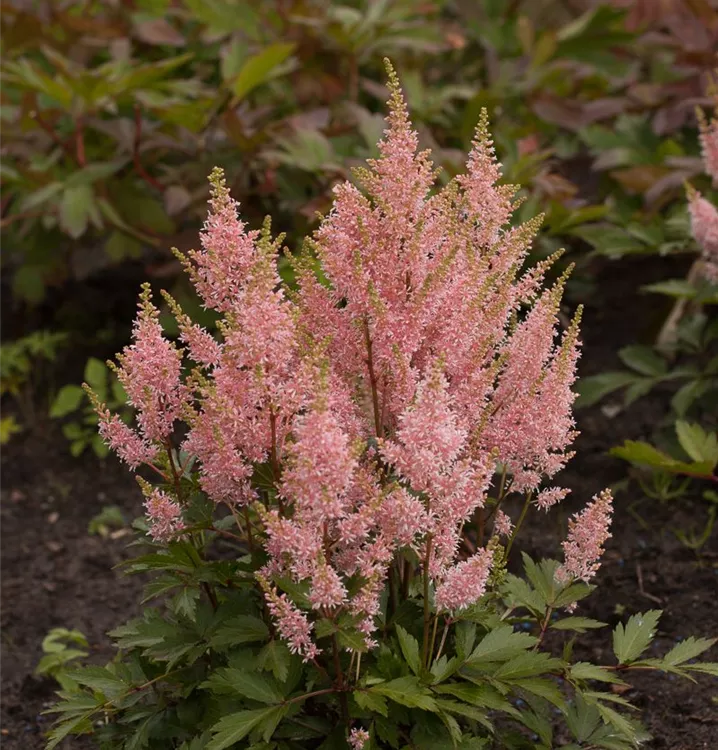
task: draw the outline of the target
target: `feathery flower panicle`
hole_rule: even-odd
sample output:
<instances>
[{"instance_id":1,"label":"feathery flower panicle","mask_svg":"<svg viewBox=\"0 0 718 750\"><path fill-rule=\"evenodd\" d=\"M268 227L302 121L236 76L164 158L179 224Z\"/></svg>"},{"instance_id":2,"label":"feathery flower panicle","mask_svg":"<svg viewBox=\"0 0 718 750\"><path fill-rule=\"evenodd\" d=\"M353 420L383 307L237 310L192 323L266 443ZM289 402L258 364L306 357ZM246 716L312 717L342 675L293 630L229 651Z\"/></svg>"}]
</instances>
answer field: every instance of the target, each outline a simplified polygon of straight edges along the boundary
<instances>
[{"instance_id":1,"label":"feathery flower panicle","mask_svg":"<svg viewBox=\"0 0 718 750\"><path fill-rule=\"evenodd\" d=\"M182 258L205 306L220 313L216 335L193 323L170 298L166 298L179 323L180 345L165 340L148 294L143 298L133 343L121 357L120 376L138 413L137 432L99 407L102 435L132 467L151 462L158 451L170 448L175 422L183 418L188 426L180 449L192 457L202 490L214 501L232 506L252 504L260 520L268 561L258 575L280 636L307 661L319 653L312 639L312 617L348 613L358 620L357 630L371 649L390 567L406 547L419 555L435 587L437 609L454 612L474 604L486 590L493 552L480 548L471 559L458 562L463 526L485 502L497 459L509 468L514 489L533 490L565 464L574 435L571 411L578 344L578 319L559 341L557 315L564 280L541 295L542 280L555 257L521 273L541 218L511 227L513 186L504 186L483 112L464 175L434 192L435 173L428 152L422 152L395 74L389 70L390 110L378 157L356 175L363 189L349 183L335 187L333 208L294 264L298 290L285 292L276 266L282 237L272 239L268 221L260 231L246 231L219 169L212 172L210 211L201 236L202 248ZM181 529L181 509L166 495L152 495L153 529L167 538ZM311 610L305 612L277 588L282 577L307 587ZM547 490L536 501L546 508L561 498L560 490ZM511 519L499 512L494 529L505 536L511 532ZM198 366L182 382L183 353Z\"/></svg>"},{"instance_id":2,"label":"feathery flower panicle","mask_svg":"<svg viewBox=\"0 0 718 750\"><path fill-rule=\"evenodd\" d=\"M150 523L149 533L155 542L165 543L176 537L184 527L180 505L168 495L155 487L148 495L144 504L146 515Z\"/></svg>"},{"instance_id":3,"label":"feathery flower panicle","mask_svg":"<svg viewBox=\"0 0 718 750\"><path fill-rule=\"evenodd\" d=\"M511 533L513 525L509 516L502 511L498 509L494 521L494 533L500 536L509 537Z\"/></svg>"},{"instance_id":4,"label":"feathery flower panicle","mask_svg":"<svg viewBox=\"0 0 718 750\"><path fill-rule=\"evenodd\" d=\"M437 587L435 597L437 611L456 611L464 609L476 603L484 593L493 560L493 553L488 549L482 549L470 558L457 564L448 571L444 579Z\"/></svg>"},{"instance_id":5,"label":"feathery flower panicle","mask_svg":"<svg viewBox=\"0 0 718 750\"><path fill-rule=\"evenodd\" d=\"M155 460L157 453L157 448L138 435L136 431L124 423L118 415L111 415L108 410L102 408L98 411L99 421L98 431L100 435L111 450L115 451L120 459L128 464L132 470L143 464L150 464Z\"/></svg>"},{"instance_id":6,"label":"feathery flower panicle","mask_svg":"<svg viewBox=\"0 0 718 750\"><path fill-rule=\"evenodd\" d=\"M705 276L712 281L718 283L718 209L694 190L689 189L689 210L691 218L691 226L693 235L702 250L703 268Z\"/></svg>"},{"instance_id":7,"label":"feathery flower panicle","mask_svg":"<svg viewBox=\"0 0 718 750\"><path fill-rule=\"evenodd\" d=\"M291 652L301 655L305 662L313 660L321 652L311 638L312 625L307 618L285 594L278 594L276 588L272 587L266 579L258 576L264 590L268 608L276 621L278 630L282 638L286 641Z\"/></svg>"},{"instance_id":8,"label":"feathery flower panicle","mask_svg":"<svg viewBox=\"0 0 718 750\"><path fill-rule=\"evenodd\" d=\"M570 493L570 489L555 487L542 489L537 495L535 501L538 508L547 512L552 507L560 502Z\"/></svg>"},{"instance_id":9,"label":"feathery flower panicle","mask_svg":"<svg viewBox=\"0 0 718 750\"><path fill-rule=\"evenodd\" d=\"M370 737L369 733L364 728L353 728L350 732L348 739L349 744L353 750L363 750L365 744L369 741Z\"/></svg>"},{"instance_id":10,"label":"feathery flower panicle","mask_svg":"<svg viewBox=\"0 0 718 750\"><path fill-rule=\"evenodd\" d=\"M129 403L137 410L137 421L141 434L150 442L165 443L173 430L175 421L182 417L182 409L187 397L187 390L182 381L182 354L173 343L166 339L159 321L159 312L150 301L151 294L149 284L145 284L140 298L139 313L134 325L133 335L134 343L127 347L118 358L120 365L116 370L117 376L127 394Z\"/></svg>"},{"instance_id":11,"label":"feathery flower panicle","mask_svg":"<svg viewBox=\"0 0 718 750\"><path fill-rule=\"evenodd\" d=\"M575 514L569 522L569 531L567 540L562 543L566 560L557 570L557 578L561 581L579 579L588 582L596 573L600 566L600 559L604 551L603 545L611 536L609 530L612 518L612 496L610 490L605 490L600 493L579 513Z\"/></svg>"}]
</instances>

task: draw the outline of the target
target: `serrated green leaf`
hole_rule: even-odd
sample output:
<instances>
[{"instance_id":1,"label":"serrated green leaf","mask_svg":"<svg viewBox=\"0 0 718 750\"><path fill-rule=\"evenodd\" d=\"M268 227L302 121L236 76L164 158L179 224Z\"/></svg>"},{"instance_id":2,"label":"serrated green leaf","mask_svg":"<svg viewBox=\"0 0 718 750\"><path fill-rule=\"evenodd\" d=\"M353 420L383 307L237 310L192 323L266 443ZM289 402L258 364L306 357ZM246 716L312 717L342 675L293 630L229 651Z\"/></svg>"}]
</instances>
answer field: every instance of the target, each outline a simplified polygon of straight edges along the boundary
<instances>
[{"instance_id":1,"label":"serrated green leaf","mask_svg":"<svg viewBox=\"0 0 718 750\"><path fill-rule=\"evenodd\" d=\"M267 671L271 671L279 682L285 682L289 674L289 670L291 662L291 654L286 644L278 640L272 640L261 650L257 658L258 667Z\"/></svg>"},{"instance_id":2,"label":"serrated green leaf","mask_svg":"<svg viewBox=\"0 0 718 750\"><path fill-rule=\"evenodd\" d=\"M518 680L522 678L535 676L563 668L563 662L559 659L551 657L548 653L540 651L524 651L501 665L493 674L493 678L497 680Z\"/></svg>"},{"instance_id":3,"label":"serrated green leaf","mask_svg":"<svg viewBox=\"0 0 718 750\"><path fill-rule=\"evenodd\" d=\"M215 632L210 639L211 647L220 649L245 643L264 641L269 637L269 631L263 620L249 615L238 615L225 621Z\"/></svg>"},{"instance_id":4,"label":"serrated green leaf","mask_svg":"<svg viewBox=\"0 0 718 750\"><path fill-rule=\"evenodd\" d=\"M514 632L512 626L502 626L490 631L477 646L467 661L468 666L484 662L501 661L509 659L525 650L534 646L537 642L536 638L526 633Z\"/></svg>"},{"instance_id":5,"label":"serrated green leaf","mask_svg":"<svg viewBox=\"0 0 718 750\"><path fill-rule=\"evenodd\" d=\"M200 686L214 692L225 694L237 694L261 703L274 704L282 703L284 696L280 687L273 677L265 673L252 672L235 668L228 668L216 669L209 678Z\"/></svg>"},{"instance_id":6,"label":"serrated green leaf","mask_svg":"<svg viewBox=\"0 0 718 750\"><path fill-rule=\"evenodd\" d=\"M97 666L89 666L80 670L68 672L68 676L76 682L101 693L109 698L113 698L127 691L129 686L119 677L105 668Z\"/></svg>"},{"instance_id":7,"label":"serrated green leaf","mask_svg":"<svg viewBox=\"0 0 718 750\"><path fill-rule=\"evenodd\" d=\"M408 707L418 708L429 711L436 711L436 705L435 701L428 691L420 685L416 677L407 676L373 686L367 691L384 696L395 702Z\"/></svg>"},{"instance_id":8,"label":"serrated green leaf","mask_svg":"<svg viewBox=\"0 0 718 750\"><path fill-rule=\"evenodd\" d=\"M386 698L383 696L369 691L357 690L352 694L358 706L363 709L374 713L378 713L385 717L388 717L388 708Z\"/></svg>"},{"instance_id":9,"label":"serrated green leaf","mask_svg":"<svg viewBox=\"0 0 718 750\"><path fill-rule=\"evenodd\" d=\"M580 633L584 633L590 629L595 629L607 626L607 624L590 618L580 617L568 617L551 623L550 628L558 630L572 630Z\"/></svg>"},{"instance_id":10,"label":"serrated green leaf","mask_svg":"<svg viewBox=\"0 0 718 750\"><path fill-rule=\"evenodd\" d=\"M91 357L87 360L84 372L84 379L101 398L105 398L104 393L106 390L109 371L107 365L97 358Z\"/></svg>"},{"instance_id":11,"label":"serrated green leaf","mask_svg":"<svg viewBox=\"0 0 718 750\"><path fill-rule=\"evenodd\" d=\"M631 616L625 626L619 623L613 632L613 649L619 664L625 664L635 660L648 646L654 637L656 627L663 611L657 610L650 610L645 613L641 613Z\"/></svg>"},{"instance_id":12,"label":"serrated green leaf","mask_svg":"<svg viewBox=\"0 0 718 750\"><path fill-rule=\"evenodd\" d=\"M236 712L224 717L210 728L213 736L205 750L225 750L241 740L262 723L268 721L273 722L277 717L281 718L287 709L283 706Z\"/></svg>"},{"instance_id":13,"label":"serrated green leaf","mask_svg":"<svg viewBox=\"0 0 718 750\"><path fill-rule=\"evenodd\" d=\"M698 638L690 636L673 647L662 659L663 662L672 666L677 666L691 659L695 658L712 647L718 640L715 638Z\"/></svg>"},{"instance_id":14,"label":"serrated green leaf","mask_svg":"<svg viewBox=\"0 0 718 750\"><path fill-rule=\"evenodd\" d=\"M417 639L412 636L401 626L397 624L396 628L401 650L408 665L413 673L418 675L420 670L419 653L419 647Z\"/></svg>"},{"instance_id":15,"label":"serrated green leaf","mask_svg":"<svg viewBox=\"0 0 718 750\"><path fill-rule=\"evenodd\" d=\"M714 465L718 460L718 434L706 432L699 424L691 423L681 420L677 420L675 424L676 435L683 450L688 454L690 458L697 462L708 462Z\"/></svg>"},{"instance_id":16,"label":"serrated green leaf","mask_svg":"<svg viewBox=\"0 0 718 750\"><path fill-rule=\"evenodd\" d=\"M92 188L88 185L77 185L77 186L64 189L60 203L59 211L60 227L75 240L85 233L92 209L93 199Z\"/></svg>"},{"instance_id":17,"label":"serrated green leaf","mask_svg":"<svg viewBox=\"0 0 718 750\"><path fill-rule=\"evenodd\" d=\"M571 666L569 671L571 679L578 680L591 680L615 684L625 684L620 678L616 676L616 673L598 665L585 662L577 662Z\"/></svg>"}]
</instances>

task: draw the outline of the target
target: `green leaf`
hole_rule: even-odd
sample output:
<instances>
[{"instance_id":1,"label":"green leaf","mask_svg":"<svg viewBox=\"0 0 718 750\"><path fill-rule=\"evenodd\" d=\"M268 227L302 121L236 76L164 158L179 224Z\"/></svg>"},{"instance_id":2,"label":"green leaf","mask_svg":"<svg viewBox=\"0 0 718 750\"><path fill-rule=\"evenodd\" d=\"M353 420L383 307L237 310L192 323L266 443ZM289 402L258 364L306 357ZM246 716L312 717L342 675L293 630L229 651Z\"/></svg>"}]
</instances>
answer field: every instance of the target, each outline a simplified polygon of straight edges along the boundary
<instances>
[{"instance_id":1,"label":"green leaf","mask_svg":"<svg viewBox=\"0 0 718 750\"><path fill-rule=\"evenodd\" d=\"M569 617L554 622L549 626L553 629L560 630L572 630L580 633L584 633L589 629L594 629L604 627L608 624L590 618L580 617Z\"/></svg>"},{"instance_id":2,"label":"green leaf","mask_svg":"<svg viewBox=\"0 0 718 750\"><path fill-rule=\"evenodd\" d=\"M50 408L49 415L52 418L61 418L72 412L76 411L82 402L85 395L83 389L75 385L66 385L59 391Z\"/></svg>"},{"instance_id":3,"label":"green leaf","mask_svg":"<svg viewBox=\"0 0 718 750\"><path fill-rule=\"evenodd\" d=\"M570 666L570 673L571 679L578 680L591 680L615 684L625 684L614 672L600 666L585 662L578 662Z\"/></svg>"},{"instance_id":4,"label":"green leaf","mask_svg":"<svg viewBox=\"0 0 718 750\"><path fill-rule=\"evenodd\" d=\"M658 610L651 610L645 613L640 613L630 617L626 625L618 624L613 634L613 649L619 664L625 664L635 660L648 646L652 640L662 611Z\"/></svg>"},{"instance_id":5,"label":"green leaf","mask_svg":"<svg viewBox=\"0 0 718 750\"><path fill-rule=\"evenodd\" d=\"M84 379L100 397L102 399L106 398L107 383L109 371L107 365L97 358L91 357L87 360L84 372Z\"/></svg>"},{"instance_id":6,"label":"green leaf","mask_svg":"<svg viewBox=\"0 0 718 750\"><path fill-rule=\"evenodd\" d=\"M405 659L411 670L414 674L418 675L420 670L419 653L419 647L417 639L412 636L401 626L397 624L396 629L401 649Z\"/></svg>"},{"instance_id":7,"label":"green leaf","mask_svg":"<svg viewBox=\"0 0 718 750\"><path fill-rule=\"evenodd\" d=\"M254 89L271 78L274 70L291 55L296 45L292 43L275 43L268 46L260 52L248 58L241 68L233 85L234 95L239 99L243 98Z\"/></svg>"},{"instance_id":8,"label":"green leaf","mask_svg":"<svg viewBox=\"0 0 718 750\"><path fill-rule=\"evenodd\" d=\"M210 643L213 648L221 649L245 643L263 641L269 637L269 631L264 622L258 618L248 615L238 615L227 620L218 628L210 639Z\"/></svg>"},{"instance_id":9,"label":"green leaf","mask_svg":"<svg viewBox=\"0 0 718 750\"><path fill-rule=\"evenodd\" d=\"M589 407L597 403L612 392L636 382L636 375L628 372L617 371L613 372L607 372L579 380L577 387L579 395L576 401L576 407L579 408Z\"/></svg>"},{"instance_id":10,"label":"green leaf","mask_svg":"<svg viewBox=\"0 0 718 750\"><path fill-rule=\"evenodd\" d=\"M537 638L526 633L515 632L511 626L505 625L490 631L478 645L469 658L467 664L472 665L483 662L502 661L512 658L524 650L533 647L537 642Z\"/></svg>"},{"instance_id":11,"label":"green leaf","mask_svg":"<svg viewBox=\"0 0 718 750\"><path fill-rule=\"evenodd\" d=\"M261 703L277 704L282 702L284 697L279 685L270 675L233 668L221 668L214 671L208 680L200 685L214 692L225 694L237 694Z\"/></svg>"},{"instance_id":12,"label":"green leaf","mask_svg":"<svg viewBox=\"0 0 718 750\"><path fill-rule=\"evenodd\" d=\"M264 722L273 720L277 717L281 718L286 711L284 706L275 707L237 712L224 717L210 728L213 735L205 750L223 750L230 747L244 738L254 729Z\"/></svg>"},{"instance_id":13,"label":"green leaf","mask_svg":"<svg viewBox=\"0 0 718 750\"><path fill-rule=\"evenodd\" d=\"M408 707L413 707L429 711L436 711L436 703L427 690L420 685L416 677L410 677L408 676L395 679L389 682L377 684L371 687L368 692L384 696L395 702Z\"/></svg>"},{"instance_id":14,"label":"green leaf","mask_svg":"<svg viewBox=\"0 0 718 750\"><path fill-rule=\"evenodd\" d=\"M65 182L65 188L72 188L80 186L90 185L97 181L105 179L113 175L126 163L123 159L110 162L100 162L88 165L73 173Z\"/></svg>"},{"instance_id":15,"label":"green leaf","mask_svg":"<svg viewBox=\"0 0 718 750\"><path fill-rule=\"evenodd\" d=\"M641 286L641 291L660 294L679 299L691 299L695 298L697 294L697 290L690 282L685 279L671 279L654 283L647 285Z\"/></svg>"},{"instance_id":16,"label":"green leaf","mask_svg":"<svg viewBox=\"0 0 718 750\"><path fill-rule=\"evenodd\" d=\"M691 636L676 645L663 657L662 661L672 666L677 666L685 662L698 656L713 646L718 640L714 638L698 638Z\"/></svg>"},{"instance_id":17,"label":"green leaf","mask_svg":"<svg viewBox=\"0 0 718 750\"><path fill-rule=\"evenodd\" d=\"M711 462L714 466L718 459L718 434L705 432L699 424L678 420L675 424L676 435L683 450L696 462Z\"/></svg>"},{"instance_id":18,"label":"green leaf","mask_svg":"<svg viewBox=\"0 0 718 750\"><path fill-rule=\"evenodd\" d=\"M90 666L77 671L68 672L68 676L79 684L84 685L93 690L100 692L109 698L113 698L127 691L129 687L122 679L105 668L97 666Z\"/></svg>"},{"instance_id":19,"label":"green leaf","mask_svg":"<svg viewBox=\"0 0 718 750\"><path fill-rule=\"evenodd\" d=\"M286 644L278 640L271 640L260 652L257 659L258 667L267 671L271 671L279 682L285 682L289 674L289 670L291 661L291 654Z\"/></svg>"},{"instance_id":20,"label":"green leaf","mask_svg":"<svg viewBox=\"0 0 718 750\"><path fill-rule=\"evenodd\" d=\"M353 693L354 699L359 707L367 711L378 713L385 717L388 717L388 707L385 697L368 691L358 690Z\"/></svg>"},{"instance_id":21,"label":"green leaf","mask_svg":"<svg viewBox=\"0 0 718 750\"><path fill-rule=\"evenodd\" d=\"M637 345L632 345L623 348L618 352L619 356L624 364L633 370L643 375L654 377L659 377L667 372L667 362L661 357L651 348L647 346Z\"/></svg>"},{"instance_id":22,"label":"green leaf","mask_svg":"<svg viewBox=\"0 0 718 750\"><path fill-rule=\"evenodd\" d=\"M79 185L74 187L66 188L63 192L59 210L60 227L75 240L85 233L93 206L93 193L91 187L87 185Z\"/></svg>"},{"instance_id":23,"label":"green leaf","mask_svg":"<svg viewBox=\"0 0 718 750\"><path fill-rule=\"evenodd\" d=\"M551 657L548 653L540 651L524 651L501 665L492 676L497 680L518 680L522 678L531 677L562 669L564 665L560 659Z\"/></svg>"},{"instance_id":24,"label":"green leaf","mask_svg":"<svg viewBox=\"0 0 718 750\"><path fill-rule=\"evenodd\" d=\"M610 450L610 454L635 464L642 465L664 470L676 474L701 475L709 475L713 467L713 463L709 461L690 463L679 461L660 451L653 446L642 441L636 441L626 440L622 446L615 447Z\"/></svg>"},{"instance_id":25,"label":"green leaf","mask_svg":"<svg viewBox=\"0 0 718 750\"><path fill-rule=\"evenodd\" d=\"M455 625L455 639L457 654L462 660L468 657L475 644L477 624L465 621L461 621Z\"/></svg>"}]
</instances>

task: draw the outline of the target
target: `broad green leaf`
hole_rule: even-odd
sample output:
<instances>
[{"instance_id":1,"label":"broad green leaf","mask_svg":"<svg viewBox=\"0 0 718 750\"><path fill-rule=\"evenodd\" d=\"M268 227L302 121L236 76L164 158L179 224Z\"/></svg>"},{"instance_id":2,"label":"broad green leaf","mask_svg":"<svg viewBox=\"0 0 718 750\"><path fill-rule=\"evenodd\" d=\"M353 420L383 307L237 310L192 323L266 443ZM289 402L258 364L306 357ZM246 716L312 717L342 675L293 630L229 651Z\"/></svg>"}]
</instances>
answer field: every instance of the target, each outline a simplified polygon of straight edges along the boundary
<instances>
[{"instance_id":1,"label":"broad green leaf","mask_svg":"<svg viewBox=\"0 0 718 750\"><path fill-rule=\"evenodd\" d=\"M369 691L363 690L356 690L353 694L354 699L359 707L365 710L378 713L388 718L388 707L385 697Z\"/></svg>"},{"instance_id":2,"label":"broad green leaf","mask_svg":"<svg viewBox=\"0 0 718 750\"><path fill-rule=\"evenodd\" d=\"M685 279L671 279L642 286L641 291L660 294L679 299L692 299L697 295L697 290L690 282Z\"/></svg>"},{"instance_id":3,"label":"broad green leaf","mask_svg":"<svg viewBox=\"0 0 718 750\"><path fill-rule=\"evenodd\" d=\"M570 678L576 680L591 680L609 683L620 684L625 684L616 674L614 671L607 670L606 668L586 662L578 662L570 666Z\"/></svg>"},{"instance_id":4,"label":"broad green leaf","mask_svg":"<svg viewBox=\"0 0 718 750\"><path fill-rule=\"evenodd\" d=\"M84 372L84 379L101 398L105 398L104 393L106 390L108 375L108 368L106 364L97 358L91 357L87 360Z\"/></svg>"},{"instance_id":5,"label":"broad green leaf","mask_svg":"<svg viewBox=\"0 0 718 750\"><path fill-rule=\"evenodd\" d=\"M73 188L79 186L88 185L111 176L117 172L126 163L123 159L110 162L100 162L88 165L74 172L65 182L65 188Z\"/></svg>"},{"instance_id":6,"label":"broad green leaf","mask_svg":"<svg viewBox=\"0 0 718 750\"><path fill-rule=\"evenodd\" d=\"M238 615L225 621L216 631L210 639L211 647L220 649L245 643L263 641L269 637L269 631L264 622L258 618L248 615Z\"/></svg>"},{"instance_id":7,"label":"broad green leaf","mask_svg":"<svg viewBox=\"0 0 718 750\"><path fill-rule=\"evenodd\" d=\"M718 434L704 431L699 424L678 420L675 424L676 435L683 450L696 462L711 462L715 465L718 460Z\"/></svg>"},{"instance_id":8,"label":"broad green leaf","mask_svg":"<svg viewBox=\"0 0 718 750\"><path fill-rule=\"evenodd\" d=\"M76 411L83 401L85 394L83 390L79 386L73 385L67 385L61 388L54 400L50 408L49 415L52 418L61 418L72 412Z\"/></svg>"},{"instance_id":9,"label":"broad green leaf","mask_svg":"<svg viewBox=\"0 0 718 750\"><path fill-rule=\"evenodd\" d=\"M59 209L60 227L73 238L77 239L86 231L92 208L93 200L92 188L88 185L80 185L64 189Z\"/></svg>"},{"instance_id":10,"label":"broad green leaf","mask_svg":"<svg viewBox=\"0 0 718 750\"><path fill-rule=\"evenodd\" d=\"M130 686L119 677L103 667L95 666L91 666L75 671L68 672L69 677L78 683L86 686L93 690L100 692L109 698L113 698L127 691Z\"/></svg>"},{"instance_id":11,"label":"broad green leaf","mask_svg":"<svg viewBox=\"0 0 718 750\"><path fill-rule=\"evenodd\" d=\"M281 717L287 709L283 706L236 712L224 717L211 727L212 739L206 746L206 750L223 750L230 747L244 738L254 729L267 720L272 721L277 717Z\"/></svg>"},{"instance_id":12,"label":"broad green leaf","mask_svg":"<svg viewBox=\"0 0 718 750\"><path fill-rule=\"evenodd\" d=\"M504 625L489 632L477 646L467 661L467 664L472 665L483 662L502 661L509 659L523 651L534 646L537 642L536 638L526 633L515 632L511 626Z\"/></svg>"},{"instance_id":13,"label":"broad green leaf","mask_svg":"<svg viewBox=\"0 0 718 750\"><path fill-rule=\"evenodd\" d=\"M584 633L589 629L594 629L604 627L608 624L590 618L580 617L569 617L551 623L550 628L558 630L572 630L580 633Z\"/></svg>"},{"instance_id":14,"label":"broad green leaf","mask_svg":"<svg viewBox=\"0 0 718 750\"><path fill-rule=\"evenodd\" d=\"M497 680L518 680L522 678L536 676L553 671L557 671L563 668L563 662L559 659L551 657L548 653L541 651L524 651L501 665L493 674L493 678Z\"/></svg>"},{"instance_id":15,"label":"broad green leaf","mask_svg":"<svg viewBox=\"0 0 718 750\"><path fill-rule=\"evenodd\" d=\"M713 646L718 640L714 638L698 638L691 636L676 645L663 657L662 661L672 666L677 666L685 662L698 656Z\"/></svg>"},{"instance_id":16,"label":"broad green leaf","mask_svg":"<svg viewBox=\"0 0 718 750\"><path fill-rule=\"evenodd\" d=\"M667 366L666 361L655 352L651 347L639 345L632 345L620 349L618 353L623 363L630 368L643 375L654 377L658 377L664 374L667 370Z\"/></svg>"},{"instance_id":17,"label":"broad green leaf","mask_svg":"<svg viewBox=\"0 0 718 750\"><path fill-rule=\"evenodd\" d=\"M418 641L412 636L401 626L397 624L396 629L401 649L405 659L411 670L414 674L418 675L420 670L419 653L419 648Z\"/></svg>"},{"instance_id":18,"label":"broad green leaf","mask_svg":"<svg viewBox=\"0 0 718 750\"><path fill-rule=\"evenodd\" d=\"M429 711L436 711L436 703L427 690L421 686L416 678L407 676L395 679L389 682L377 684L369 688L368 692L384 696L395 702L408 707L413 707Z\"/></svg>"},{"instance_id":19,"label":"broad green leaf","mask_svg":"<svg viewBox=\"0 0 718 750\"><path fill-rule=\"evenodd\" d=\"M276 68L288 58L297 46L293 43L275 43L268 46L260 52L248 58L241 67L232 87L235 96L239 99L243 98L255 88L269 80Z\"/></svg>"},{"instance_id":20,"label":"broad green leaf","mask_svg":"<svg viewBox=\"0 0 718 750\"><path fill-rule=\"evenodd\" d=\"M455 625L455 639L457 654L462 659L466 659L469 655L474 646L476 637L476 624L466 621L461 621Z\"/></svg>"},{"instance_id":21,"label":"broad green leaf","mask_svg":"<svg viewBox=\"0 0 718 750\"><path fill-rule=\"evenodd\" d=\"M582 408L592 406L614 391L632 384L636 381L636 375L632 373L616 371L617 372L607 372L585 378L580 379L577 385L577 390L579 395L576 401L576 408Z\"/></svg>"},{"instance_id":22,"label":"broad green leaf","mask_svg":"<svg viewBox=\"0 0 718 750\"><path fill-rule=\"evenodd\" d=\"M280 682L285 682L288 676L291 663L291 655L289 650L284 642L274 639L267 644L260 652L257 659L258 667L267 671L271 671L276 679Z\"/></svg>"},{"instance_id":23,"label":"broad green leaf","mask_svg":"<svg viewBox=\"0 0 718 750\"><path fill-rule=\"evenodd\" d=\"M708 461L689 463L679 461L664 453L653 446L642 441L626 440L623 445L612 448L609 453L632 463L660 469L676 474L701 475L709 475L713 467L712 462Z\"/></svg>"},{"instance_id":24,"label":"broad green leaf","mask_svg":"<svg viewBox=\"0 0 718 750\"><path fill-rule=\"evenodd\" d=\"M204 682L201 686L217 693L234 693L261 703L274 704L281 703L284 697L280 688L274 678L265 673L254 672L233 668L221 668L214 671L208 680Z\"/></svg>"},{"instance_id":25,"label":"broad green leaf","mask_svg":"<svg viewBox=\"0 0 718 750\"><path fill-rule=\"evenodd\" d=\"M656 628L662 612L658 610L650 610L645 613L641 613L631 616L625 626L619 623L613 632L613 649L619 664L625 664L635 660L648 646L654 637Z\"/></svg>"}]
</instances>

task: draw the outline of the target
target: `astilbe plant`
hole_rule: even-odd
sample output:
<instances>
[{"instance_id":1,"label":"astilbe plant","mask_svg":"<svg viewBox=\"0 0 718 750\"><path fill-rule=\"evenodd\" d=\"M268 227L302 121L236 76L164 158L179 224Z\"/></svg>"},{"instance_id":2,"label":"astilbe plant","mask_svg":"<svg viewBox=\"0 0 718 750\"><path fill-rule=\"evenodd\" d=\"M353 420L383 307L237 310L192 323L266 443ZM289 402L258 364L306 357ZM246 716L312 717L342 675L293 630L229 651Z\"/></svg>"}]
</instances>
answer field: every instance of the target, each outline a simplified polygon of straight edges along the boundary
<instances>
[{"instance_id":1,"label":"astilbe plant","mask_svg":"<svg viewBox=\"0 0 718 750\"><path fill-rule=\"evenodd\" d=\"M506 572L517 533L533 508L547 511L568 493L549 481L567 463L575 434L572 409L580 311L562 334L557 333L563 278L545 287L550 261L522 271L539 220L511 227L513 186L503 186L483 113L464 174L436 192L429 154L419 151L395 74L390 70L390 114L379 157L356 175L364 191L349 182L337 187L333 209L293 263L297 284L289 291L276 274L281 238L245 228L219 170L211 174L212 199L199 250L182 259L205 306L219 314L216 337L194 323L166 296L179 324L179 342L164 337L148 286L143 291L132 343L120 357L117 373L138 416L132 429L96 402L104 438L123 460L155 483L139 477L147 513L140 526L154 550L127 563L132 572L153 572L146 594L163 601L114 633L120 650L113 664L77 671L55 710L63 715L51 735L50 748L70 733L93 732L106 748L199 748L551 747L573 735L584 747L630 748L642 734L636 723L615 709L624 699L595 689L595 681L618 684L632 667L716 672L713 665L686 663L713 643L704 639L684 641L663 660L638 658L652 638L658 614L637 615L613 636L618 663L603 667L572 661L570 642L560 658L545 650L547 631L583 631L603 624L563 614L589 593L609 531L613 500L604 491L570 522L564 562L524 560L524 578ZM519 518L508 516L512 492L524 500Z\"/></svg>"}]
</instances>

